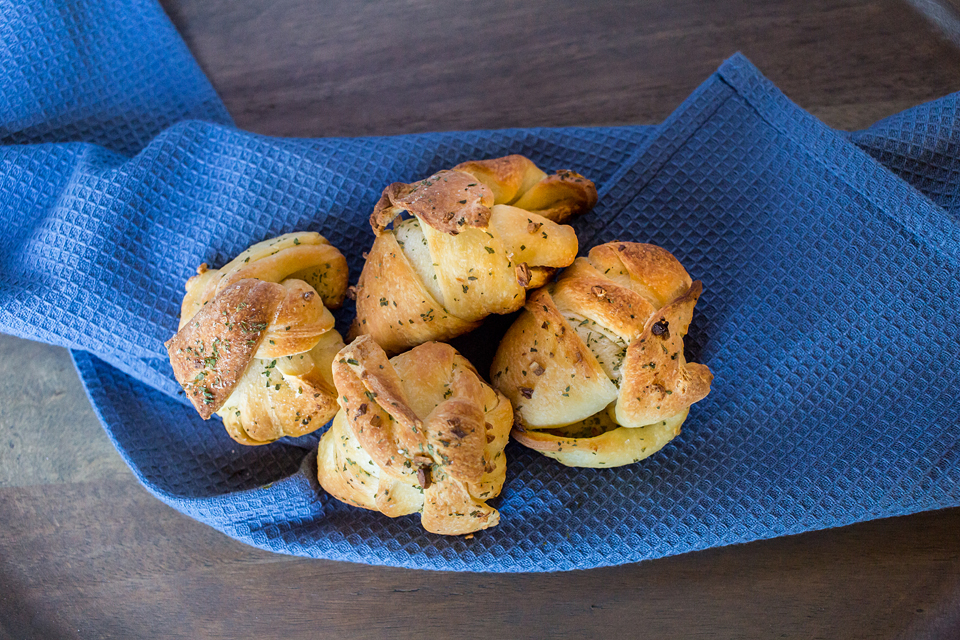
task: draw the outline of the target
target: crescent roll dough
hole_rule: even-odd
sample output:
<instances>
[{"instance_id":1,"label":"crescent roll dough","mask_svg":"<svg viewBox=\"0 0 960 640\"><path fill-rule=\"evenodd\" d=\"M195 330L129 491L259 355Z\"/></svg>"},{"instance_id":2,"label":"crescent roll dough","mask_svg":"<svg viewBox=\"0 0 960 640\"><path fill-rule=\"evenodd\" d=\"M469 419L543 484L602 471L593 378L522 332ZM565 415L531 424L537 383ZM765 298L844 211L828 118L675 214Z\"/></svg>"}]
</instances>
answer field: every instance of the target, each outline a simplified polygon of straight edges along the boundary
<instances>
[{"instance_id":1,"label":"crescent roll dough","mask_svg":"<svg viewBox=\"0 0 960 640\"><path fill-rule=\"evenodd\" d=\"M633 463L656 452L677 435L691 404L707 396L713 376L706 366L685 361L682 344L703 284L692 281L680 263L667 250L648 244L616 242L598 246L565 270L557 282L531 293L520 316L504 335L491 366L491 379L495 387L513 401L517 413L513 433L517 441L569 466L608 467Z\"/></svg>"},{"instance_id":2,"label":"crescent roll dough","mask_svg":"<svg viewBox=\"0 0 960 640\"><path fill-rule=\"evenodd\" d=\"M543 285L558 268L569 265L577 254L577 239L572 228L561 223L573 215L588 210L596 203L597 195L593 183L575 172L561 171L549 176L524 156L514 155L497 159L463 163L413 184L393 183L386 188L370 219L376 238L356 287L357 316L349 336L369 334L390 354L427 341L449 339L475 329L486 315L510 313L523 306L526 290ZM393 222L404 210L412 216L401 222Z\"/></svg>"},{"instance_id":3,"label":"crescent roll dough","mask_svg":"<svg viewBox=\"0 0 960 640\"><path fill-rule=\"evenodd\" d=\"M178 333L166 343L175 376L204 420L215 412L221 417L230 436L244 445L265 444L283 436L299 436L314 431L330 420L338 409L331 371L332 358L344 346L329 309L339 307L345 295L348 273L345 257L318 233L298 231L255 244L220 269L209 269L204 263L187 283Z\"/></svg>"},{"instance_id":4,"label":"crescent roll dough","mask_svg":"<svg viewBox=\"0 0 960 640\"><path fill-rule=\"evenodd\" d=\"M333 371L341 409L318 446L318 480L324 489L339 500L394 517L420 512L422 527L433 533L459 535L494 526L499 522L499 512L485 502L499 494L505 479L506 458L503 450L508 440L514 413L508 400L484 383L470 363L448 344L428 342L390 360L370 336L362 336L343 349L334 360Z\"/></svg>"}]
</instances>

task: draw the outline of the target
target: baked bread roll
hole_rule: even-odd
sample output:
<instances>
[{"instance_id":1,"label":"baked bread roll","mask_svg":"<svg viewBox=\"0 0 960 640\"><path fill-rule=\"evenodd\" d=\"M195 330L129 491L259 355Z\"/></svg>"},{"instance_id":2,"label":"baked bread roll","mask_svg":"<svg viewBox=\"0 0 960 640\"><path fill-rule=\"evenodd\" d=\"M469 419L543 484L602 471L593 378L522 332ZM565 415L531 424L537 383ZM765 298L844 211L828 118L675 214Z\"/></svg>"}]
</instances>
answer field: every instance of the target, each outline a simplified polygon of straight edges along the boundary
<instances>
[{"instance_id":1,"label":"baked bread roll","mask_svg":"<svg viewBox=\"0 0 960 640\"><path fill-rule=\"evenodd\" d=\"M680 263L667 250L648 244L615 242L594 247L587 258L578 258L555 283L530 293L523 312L503 337L491 367L491 383L514 403L517 413L513 433L515 440L567 465L582 467L610 467L634 463L656 452L677 435L691 404L707 396L713 376L705 365L685 362L682 344L703 284L692 281Z\"/></svg>"},{"instance_id":2,"label":"baked bread roll","mask_svg":"<svg viewBox=\"0 0 960 640\"><path fill-rule=\"evenodd\" d=\"M370 336L362 336L342 350L332 366L341 409L321 440L318 453L318 478L322 488L341 501L394 517L420 512L422 525L428 532L451 535L466 534L498 524L499 512L485 502L499 494L505 478L506 458L503 450L509 438L513 415L509 401L481 380L474 367L451 346L430 341L390 360Z\"/></svg>"},{"instance_id":3,"label":"baked bread roll","mask_svg":"<svg viewBox=\"0 0 960 640\"><path fill-rule=\"evenodd\" d=\"M567 170L548 175L523 156L514 155L497 159L463 163L414 184L393 183L385 189L370 218L376 237L356 287L357 315L349 336L369 334L390 354L430 340L447 340L475 329L486 315L511 313L523 306L526 290L544 284L558 268L569 265L577 255L577 239L572 228L561 223L573 215L588 210L596 203L597 195L592 181ZM393 221L405 211L413 216L397 224Z\"/></svg>"},{"instance_id":4,"label":"baked bread roll","mask_svg":"<svg viewBox=\"0 0 960 640\"><path fill-rule=\"evenodd\" d=\"M336 394L331 372L332 357L343 347L342 338L334 328L334 319L328 308L340 307L346 292L348 272L345 257L318 233L295 232L255 244L220 269L209 269L204 263L186 284L186 294L182 302L179 331L166 345L175 376L204 420L215 412L221 417L229 435L244 445L265 444L283 436L300 436L320 428L337 413Z\"/></svg>"}]
</instances>

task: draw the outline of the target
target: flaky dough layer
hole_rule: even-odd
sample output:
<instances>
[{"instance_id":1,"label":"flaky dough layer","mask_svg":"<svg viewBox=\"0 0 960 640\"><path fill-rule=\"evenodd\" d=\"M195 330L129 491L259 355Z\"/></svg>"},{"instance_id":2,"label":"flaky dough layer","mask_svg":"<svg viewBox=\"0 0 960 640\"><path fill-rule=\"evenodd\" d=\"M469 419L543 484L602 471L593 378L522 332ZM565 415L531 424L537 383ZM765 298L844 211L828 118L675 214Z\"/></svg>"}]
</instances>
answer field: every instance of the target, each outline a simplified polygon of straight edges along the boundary
<instances>
[{"instance_id":1,"label":"flaky dough layer","mask_svg":"<svg viewBox=\"0 0 960 640\"><path fill-rule=\"evenodd\" d=\"M641 243L616 242L594 247L586 258L578 258L556 282L529 294L524 310L502 339L491 367L491 383L512 401L518 413L513 435L519 442L571 466L617 466L638 461L657 451L678 434L691 405L707 396L713 376L706 366L685 361L682 344L703 285L692 280L677 260L663 248Z\"/></svg>"},{"instance_id":2,"label":"flaky dough layer","mask_svg":"<svg viewBox=\"0 0 960 640\"><path fill-rule=\"evenodd\" d=\"M390 354L427 341L447 340L476 328L486 315L514 312L523 305L527 290L544 284L559 268L569 265L577 254L577 239L572 228L562 223L575 214L588 210L596 203L596 190L592 182L570 170L548 175L523 156L514 155L496 159L463 163L413 184L397 183L387 186L370 219L376 238L356 287L357 315L349 336L370 335ZM397 219L405 212L412 216L400 223Z\"/></svg>"},{"instance_id":3,"label":"flaky dough layer","mask_svg":"<svg viewBox=\"0 0 960 640\"><path fill-rule=\"evenodd\" d=\"M323 488L340 501L395 517L420 512L423 528L433 533L452 535L466 534L497 525L500 513L485 502L499 494L505 478L506 458L503 450L508 440L513 416L510 401L483 382L470 363L449 345L430 341L392 359L368 336L362 336L343 349L334 360L333 371L341 408L328 431L322 436L318 453L318 479Z\"/></svg>"},{"instance_id":4,"label":"flaky dough layer","mask_svg":"<svg viewBox=\"0 0 960 640\"><path fill-rule=\"evenodd\" d=\"M299 231L255 244L220 269L209 269L204 263L186 284L178 333L166 343L175 376L202 417L207 420L214 413L220 415L229 434L241 444L265 444L283 436L300 436L318 429L332 418L337 409L331 371L332 356L344 346L329 309L341 305L347 288L347 267L345 257L317 233Z\"/></svg>"}]
</instances>

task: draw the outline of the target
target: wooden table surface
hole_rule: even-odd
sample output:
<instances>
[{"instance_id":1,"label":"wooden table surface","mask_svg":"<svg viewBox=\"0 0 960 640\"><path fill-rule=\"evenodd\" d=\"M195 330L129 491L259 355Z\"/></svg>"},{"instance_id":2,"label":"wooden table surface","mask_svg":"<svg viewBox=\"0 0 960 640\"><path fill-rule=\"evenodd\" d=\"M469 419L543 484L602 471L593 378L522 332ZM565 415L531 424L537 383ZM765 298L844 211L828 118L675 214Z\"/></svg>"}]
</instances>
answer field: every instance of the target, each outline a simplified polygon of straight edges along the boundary
<instances>
[{"instance_id":1,"label":"wooden table surface","mask_svg":"<svg viewBox=\"0 0 960 640\"><path fill-rule=\"evenodd\" d=\"M605 569L545 575L450 574L374 567L278 556L242 545L158 502L136 483L98 425L65 350L0 336L0 637L4 638L313 638L317 637L484 638L960 638L960 509L951 509ZM162 3L242 129L287 136L368 135L473 128L654 123L664 118L730 54L740 49L797 103L832 126L850 129L960 88L960 49L943 33L958 33L954 0L860 2L851 0L568 2L316 2L309 0L167 0ZM937 29L915 7L940 15Z\"/></svg>"}]
</instances>

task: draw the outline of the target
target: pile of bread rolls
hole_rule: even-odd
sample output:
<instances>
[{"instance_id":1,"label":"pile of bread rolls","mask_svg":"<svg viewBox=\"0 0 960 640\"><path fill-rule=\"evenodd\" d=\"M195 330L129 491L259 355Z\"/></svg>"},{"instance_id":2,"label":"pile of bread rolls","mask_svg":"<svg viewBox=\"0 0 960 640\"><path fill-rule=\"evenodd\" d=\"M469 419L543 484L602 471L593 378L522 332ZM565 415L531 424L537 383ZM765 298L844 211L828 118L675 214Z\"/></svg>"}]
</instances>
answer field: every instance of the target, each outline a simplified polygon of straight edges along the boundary
<instances>
[{"instance_id":1,"label":"pile of bread rolls","mask_svg":"<svg viewBox=\"0 0 960 640\"><path fill-rule=\"evenodd\" d=\"M665 248L628 241L598 245L581 258L575 231L564 222L593 208L598 196L593 182L571 170L547 174L524 156L514 155L496 159L466 162L411 184L387 185L369 220L376 237L355 288L356 315L345 346L329 310L339 308L348 292L347 259L318 233L292 233L255 244L218 270L202 265L186 285L178 332L166 344L176 378L203 419L219 414L229 435L242 444L257 445L313 432L334 419L318 445L318 478L322 488L340 501L395 517L420 512L422 526L432 533L462 535L497 525L500 515L487 501L499 495L506 477L508 437L571 467L612 467L634 463L658 451L678 434L692 404L708 395L712 376L706 366L685 361L683 341L702 287ZM521 311L499 344L487 382L467 359L444 342L479 327L486 316Z\"/></svg>"}]
</instances>

